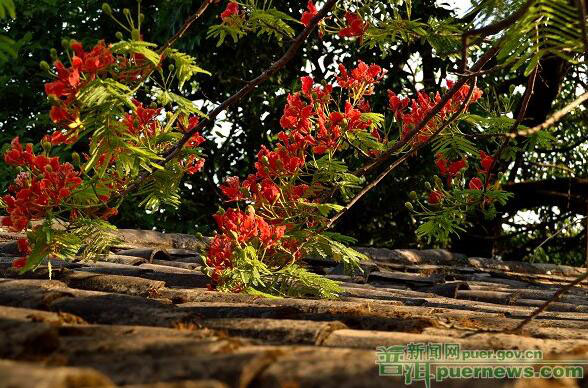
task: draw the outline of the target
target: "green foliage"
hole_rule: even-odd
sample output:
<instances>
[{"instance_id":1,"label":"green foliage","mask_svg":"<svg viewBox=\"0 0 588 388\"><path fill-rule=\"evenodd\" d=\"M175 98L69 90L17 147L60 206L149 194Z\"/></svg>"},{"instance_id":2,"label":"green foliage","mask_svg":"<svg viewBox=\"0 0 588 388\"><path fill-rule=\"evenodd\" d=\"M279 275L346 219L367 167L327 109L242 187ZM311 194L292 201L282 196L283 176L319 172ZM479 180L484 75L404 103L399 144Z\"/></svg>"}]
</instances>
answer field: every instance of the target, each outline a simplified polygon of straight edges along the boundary
<instances>
[{"instance_id":1,"label":"green foliage","mask_svg":"<svg viewBox=\"0 0 588 388\"><path fill-rule=\"evenodd\" d=\"M178 85L181 90L186 82L192 79L193 76L199 73L203 73L211 76L211 73L203 69L196 64L196 59L190 56L175 49L166 49L166 55L174 62L177 75Z\"/></svg>"},{"instance_id":2,"label":"green foliage","mask_svg":"<svg viewBox=\"0 0 588 388\"><path fill-rule=\"evenodd\" d=\"M214 25L210 27L207 34L207 38L213 39L217 40L217 47L220 47L224 42L227 36L232 37L234 44L251 32L255 32L258 38L274 39L279 45L285 40L290 40L294 35L294 29L287 23L298 23L300 22L287 14L266 4L266 7L261 7L253 2L247 4L243 4L243 13L239 15L233 15L218 25Z\"/></svg>"},{"instance_id":3,"label":"green foliage","mask_svg":"<svg viewBox=\"0 0 588 388\"><path fill-rule=\"evenodd\" d=\"M575 56L584 52L585 48L583 42L582 33L578 16L580 12L577 8L575 2L569 2L565 0L537 0L529 9L523 18L516 22L507 32L505 38L506 40L498 55L498 59L510 66L513 71L525 64L524 75L529 75L536 67L542 57L549 55L559 56L572 63L576 62Z\"/></svg>"}]
</instances>

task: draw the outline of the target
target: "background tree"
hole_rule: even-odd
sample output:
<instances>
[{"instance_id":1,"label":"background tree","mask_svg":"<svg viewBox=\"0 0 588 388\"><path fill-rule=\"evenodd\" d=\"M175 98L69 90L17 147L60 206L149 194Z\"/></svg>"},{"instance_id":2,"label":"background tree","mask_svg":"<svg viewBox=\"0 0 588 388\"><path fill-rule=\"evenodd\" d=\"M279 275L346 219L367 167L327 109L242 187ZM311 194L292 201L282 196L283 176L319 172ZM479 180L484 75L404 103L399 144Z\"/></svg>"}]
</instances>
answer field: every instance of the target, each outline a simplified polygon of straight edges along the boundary
<instances>
[{"instance_id":1,"label":"background tree","mask_svg":"<svg viewBox=\"0 0 588 388\"><path fill-rule=\"evenodd\" d=\"M215 142L204 144L208 161L203 174L193 176L182 189L183 202L179 210L164 208L159 213L147 214L130 201L121 208L120 215L114 222L120 227L155 228L168 231L211 233L213 222L211 215L222 202L216 185L230 175L246 176L261 144L269 144L276 132L287 92L295 87L303 70L319 80L333 75L336 63L342 62L350 66L357 57L388 69L388 75L380 87L411 96L419 89L436 92L446 76L455 77L460 65L460 33L507 18L529 2L522 1L504 2L487 0L473 3L468 13L457 14L453 3L446 4L426 0L412 2L412 8L384 2L380 5L390 14L397 10L401 19L424 22L430 27L422 33L410 25L401 26L389 23L386 39L357 42L341 39L322 40L314 33L294 60L235 107L227 111ZM533 148L522 138L509 145L505 151L512 159L498 165L496 170L504 173L508 182L503 186L515 194L515 198L500 210L496 221L470 220L473 224L461 240L454 239L445 245L458 251L481 256L498 255L510 259L532 258L578 264L583 254L585 235L582 225L573 218L585 214L586 175L584 109L563 119L551 133L554 142ZM6 22L6 34L12 37L30 36L29 40L22 43L18 60L0 64L0 102L4 108L0 114L0 137L5 145L15 134L27 141L38 141L52 126L46 113L48 109L42 86L46 80L37 63L49 57L49 47L61 48L61 37L74 38L91 45L98 36L113 40L118 27L100 11L101 1L15 0L18 22ZM185 95L188 99L219 103L276 60L286 49L288 42L250 34L234 43L229 39L218 48L216 39L206 38L210 26L219 23L219 15L227 3L221 1L211 7L176 44L177 48L197 57L202 67L213 71L213 76L187 88ZM423 151L389 175L341 219L335 229L358 238L359 244L407 248L427 245L414 237L419 222L404 208L410 190L422 191L426 179L437 172L433 152ZM586 69L579 56L547 55L541 58L523 124L529 126L542 122L549 114L573 100L578 88L586 88ZM472 113L485 118L500 114L517 116L529 78L523 65L514 72L507 67L484 78L480 86L486 91L487 105L472 108ZM148 21L145 40L162 43L176 32L199 5L200 1L142 1L142 7ZM301 9L300 1L283 1L275 6L294 17ZM535 26L546 29L545 23L527 17L516 26L521 34ZM375 96L371 102L375 111L383 111L388 102L384 94ZM469 55L479 56L485 38L473 37ZM537 1L532 6L557 12L558 1ZM13 171L3 170L0 174L0 188L4 189L12 178ZM481 139L491 150L501 143L500 136ZM564 15L575 29L581 31L579 21L568 13ZM116 2L120 8L137 6L134 0ZM540 243L556 233L540 250L535 249Z\"/></svg>"}]
</instances>

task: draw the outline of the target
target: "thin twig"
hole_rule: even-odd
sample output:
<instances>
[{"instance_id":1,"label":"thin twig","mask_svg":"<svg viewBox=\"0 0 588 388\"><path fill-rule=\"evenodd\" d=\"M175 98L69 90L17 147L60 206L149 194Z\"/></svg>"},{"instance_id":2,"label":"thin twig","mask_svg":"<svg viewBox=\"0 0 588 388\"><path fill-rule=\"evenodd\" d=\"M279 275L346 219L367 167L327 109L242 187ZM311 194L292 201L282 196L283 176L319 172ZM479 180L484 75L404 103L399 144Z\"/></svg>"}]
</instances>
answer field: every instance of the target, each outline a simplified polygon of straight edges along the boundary
<instances>
[{"instance_id":1,"label":"thin twig","mask_svg":"<svg viewBox=\"0 0 588 388\"><path fill-rule=\"evenodd\" d=\"M534 310L532 314L519 323L514 329L507 331L513 333L520 333L524 327L540 314L545 311L547 307L559 299L559 297L580 283L588 278L588 269L585 273L578 277L572 282L561 288L557 290L551 298L545 302L535 310Z\"/></svg>"},{"instance_id":2,"label":"thin twig","mask_svg":"<svg viewBox=\"0 0 588 388\"><path fill-rule=\"evenodd\" d=\"M207 117L199 122L193 129L188 132L184 133L183 137L169 150L163 156L162 165L166 164L174 158L188 141L196 132L200 131L206 126L213 123L218 115L225 110L253 92L257 86L261 84L276 72L282 68L293 59L301 46L321 20L334 6L337 0L328 0L324 6L315 16L304 30L293 40L291 45L284 55L275 62L258 76L237 92L224 101L207 115ZM123 195L134 190L146 179L153 173L145 171L137 178L137 180L120 194Z\"/></svg>"},{"instance_id":3,"label":"thin twig","mask_svg":"<svg viewBox=\"0 0 588 388\"><path fill-rule=\"evenodd\" d=\"M477 79L475 76L474 78L468 94L457 111L437 129L433 133L426 141L414 147L414 149L410 152L405 154L389 166L375 179L366 186L357 194L353 198L344 208L328 220L326 227L327 230L329 228L342 216L358 201L368 192L372 189L394 169L405 161L412 155L416 154L416 152L429 143L446 128L458 119L458 118L465 110L469 104L472 95L476 86Z\"/></svg>"},{"instance_id":4,"label":"thin twig","mask_svg":"<svg viewBox=\"0 0 588 388\"><path fill-rule=\"evenodd\" d=\"M174 45L177 40L183 36L183 35L198 18L204 13L207 8L214 0L204 0L200 7L196 11L192 16L186 19L182 27L160 48L159 53L162 53L169 48Z\"/></svg>"}]
</instances>

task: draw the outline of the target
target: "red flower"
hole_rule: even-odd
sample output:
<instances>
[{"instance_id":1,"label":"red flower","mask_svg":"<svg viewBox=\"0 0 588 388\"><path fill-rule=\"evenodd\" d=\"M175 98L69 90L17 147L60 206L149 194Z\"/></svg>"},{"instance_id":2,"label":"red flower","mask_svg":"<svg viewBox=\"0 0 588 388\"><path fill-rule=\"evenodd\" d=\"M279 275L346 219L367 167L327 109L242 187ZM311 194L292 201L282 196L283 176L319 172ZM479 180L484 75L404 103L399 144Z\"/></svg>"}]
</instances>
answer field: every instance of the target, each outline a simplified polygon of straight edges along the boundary
<instances>
[{"instance_id":1,"label":"red flower","mask_svg":"<svg viewBox=\"0 0 588 388\"><path fill-rule=\"evenodd\" d=\"M180 116L178 120L178 124L180 131L185 133L189 132L196 127L199 123L199 119L197 116L193 115L194 116L191 116L186 120L184 116Z\"/></svg>"},{"instance_id":2,"label":"red flower","mask_svg":"<svg viewBox=\"0 0 588 388\"><path fill-rule=\"evenodd\" d=\"M468 185L469 189L474 190L482 190L483 188L483 183L481 179L477 177L475 177L470 180Z\"/></svg>"},{"instance_id":3,"label":"red flower","mask_svg":"<svg viewBox=\"0 0 588 388\"><path fill-rule=\"evenodd\" d=\"M29 255L32 251L28 240L26 239L18 239L17 242L18 247L19 251L22 255Z\"/></svg>"},{"instance_id":4,"label":"red flower","mask_svg":"<svg viewBox=\"0 0 588 388\"><path fill-rule=\"evenodd\" d=\"M193 154L188 156L185 160L180 163L181 167L182 165L186 171L189 175L192 175L196 173L201 170L204 165L206 159L202 158L201 158L196 155Z\"/></svg>"},{"instance_id":5,"label":"red flower","mask_svg":"<svg viewBox=\"0 0 588 388\"><path fill-rule=\"evenodd\" d=\"M491 156L487 154L482 150L479 151L480 155L482 170L485 171L489 171L493 165L495 160L494 157Z\"/></svg>"},{"instance_id":6,"label":"red flower","mask_svg":"<svg viewBox=\"0 0 588 388\"><path fill-rule=\"evenodd\" d=\"M369 65L360 60L358 63L357 67L351 70L351 74L350 75L343 64L339 64L339 70L340 74L336 77L338 85L345 89L352 89L365 86L365 84L372 85L377 83L385 76L385 71L379 66L375 64ZM370 90L366 90L363 95L368 95L373 92Z\"/></svg>"},{"instance_id":7,"label":"red flower","mask_svg":"<svg viewBox=\"0 0 588 388\"><path fill-rule=\"evenodd\" d=\"M235 176L227 178L226 182L220 185L220 189L224 195L228 198L228 201L238 201L244 199L244 197L241 191L240 182L239 178Z\"/></svg>"},{"instance_id":8,"label":"red flower","mask_svg":"<svg viewBox=\"0 0 588 388\"><path fill-rule=\"evenodd\" d=\"M26 267L27 257L21 257L12 261L12 267L16 269L20 269Z\"/></svg>"},{"instance_id":9,"label":"red flower","mask_svg":"<svg viewBox=\"0 0 588 388\"><path fill-rule=\"evenodd\" d=\"M278 187L272 181L268 179L264 179L261 184L261 193L264 198L270 203L274 203L280 195L280 191Z\"/></svg>"},{"instance_id":10,"label":"red flower","mask_svg":"<svg viewBox=\"0 0 588 388\"><path fill-rule=\"evenodd\" d=\"M220 17L224 23L226 19L229 18L234 15L239 15L239 7L238 3L234 2L229 2L225 10L220 14Z\"/></svg>"},{"instance_id":11,"label":"red flower","mask_svg":"<svg viewBox=\"0 0 588 388\"><path fill-rule=\"evenodd\" d=\"M194 133L188 141L185 146L188 148L195 148L197 147L205 141L205 138L200 135L201 134L197 132L195 133Z\"/></svg>"},{"instance_id":12,"label":"red flower","mask_svg":"<svg viewBox=\"0 0 588 388\"><path fill-rule=\"evenodd\" d=\"M441 192L437 191L433 191L429 194L428 199L429 204L433 204L432 205L440 203L443 199L443 195Z\"/></svg>"},{"instance_id":13,"label":"red flower","mask_svg":"<svg viewBox=\"0 0 588 388\"><path fill-rule=\"evenodd\" d=\"M369 26L369 23L363 21L361 17L356 13L346 12L345 16L346 22L346 27L339 31L338 35L342 37L361 37L365 32Z\"/></svg>"},{"instance_id":14,"label":"red flower","mask_svg":"<svg viewBox=\"0 0 588 388\"><path fill-rule=\"evenodd\" d=\"M161 108L145 108L143 104L134 98L133 103L135 106L135 112L125 114L123 121L129 132L130 133L136 135L141 133L150 137L156 134L160 124L156 117L161 113Z\"/></svg>"},{"instance_id":15,"label":"red flower","mask_svg":"<svg viewBox=\"0 0 588 388\"><path fill-rule=\"evenodd\" d=\"M303 76L305 77L301 77L302 89L303 94L307 96L307 97L311 97L312 87L314 83L314 81L312 77L308 76Z\"/></svg>"},{"instance_id":16,"label":"red flower","mask_svg":"<svg viewBox=\"0 0 588 388\"><path fill-rule=\"evenodd\" d=\"M253 238L258 236L258 223L255 214L250 212L246 213L242 211L234 209L229 209L223 214L216 214L213 216L221 232L228 234L234 232L237 236L237 242L245 243Z\"/></svg>"},{"instance_id":17,"label":"red flower","mask_svg":"<svg viewBox=\"0 0 588 388\"><path fill-rule=\"evenodd\" d=\"M300 131L304 134L309 133L311 125L310 119L314 114L313 106L307 104L301 99L299 93L287 95L287 104L284 108L283 114L280 120L280 124L283 129L296 129Z\"/></svg>"},{"instance_id":18,"label":"red flower","mask_svg":"<svg viewBox=\"0 0 588 388\"><path fill-rule=\"evenodd\" d=\"M453 178L458 175L458 174L463 168L467 167L467 163L464 159L449 163L443 154L439 153L436 156L435 164L436 164L439 170L441 175L447 177L448 184L450 184Z\"/></svg>"},{"instance_id":19,"label":"red flower","mask_svg":"<svg viewBox=\"0 0 588 388\"><path fill-rule=\"evenodd\" d=\"M317 13L317 9L312 1L313 0L309 0L307 4L307 11L305 11L302 15L301 20L300 20L303 25L308 26L313 18L315 17Z\"/></svg>"}]
</instances>

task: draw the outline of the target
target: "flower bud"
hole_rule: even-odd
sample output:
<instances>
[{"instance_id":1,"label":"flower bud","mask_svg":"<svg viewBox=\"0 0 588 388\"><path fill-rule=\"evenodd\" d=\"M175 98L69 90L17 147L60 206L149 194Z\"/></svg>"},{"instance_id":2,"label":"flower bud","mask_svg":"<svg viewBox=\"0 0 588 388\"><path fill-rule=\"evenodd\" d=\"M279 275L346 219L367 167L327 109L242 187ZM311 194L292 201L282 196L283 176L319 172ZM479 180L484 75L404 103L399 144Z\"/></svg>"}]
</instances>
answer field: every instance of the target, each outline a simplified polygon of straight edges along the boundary
<instances>
[{"instance_id":1,"label":"flower bud","mask_svg":"<svg viewBox=\"0 0 588 388\"><path fill-rule=\"evenodd\" d=\"M47 61L42 60L44 61L40 61L40 65L39 63L41 69L45 71L49 71L50 70L50 66Z\"/></svg>"},{"instance_id":2,"label":"flower bud","mask_svg":"<svg viewBox=\"0 0 588 388\"><path fill-rule=\"evenodd\" d=\"M263 163L267 165L269 164L269 158L268 160L267 156L264 155L262 158Z\"/></svg>"},{"instance_id":3,"label":"flower bud","mask_svg":"<svg viewBox=\"0 0 588 388\"><path fill-rule=\"evenodd\" d=\"M254 215L255 214L255 210L253 206L252 205L248 205L246 209L246 212L251 215Z\"/></svg>"},{"instance_id":4,"label":"flower bud","mask_svg":"<svg viewBox=\"0 0 588 388\"><path fill-rule=\"evenodd\" d=\"M175 66L174 64L170 64L168 68L170 72L173 72L175 70Z\"/></svg>"},{"instance_id":5,"label":"flower bud","mask_svg":"<svg viewBox=\"0 0 588 388\"><path fill-rule=\"evenodd\" d=\"M62 48L66 50L70 48L70 40L66 38L63 38L61 41Z\"/></svg>"},{"instance_id":6,"label":"flower bud","mask_svg":"<svg viewBox=\"0 0 588 388\"><path fill-rule=\"evenodd\" d=\"M417 199L417 193L415 191L411 191L409 194L409 198L414 201L415 200Z\"/></svg>"},{"instance_id":7,"label":"flower bud","mask_svg":"<svg viewBox=\"0 0 588 388\"><path fill-rule=\"evenodd\" d=\"M217 212L218 215L223 215L225 214L225 210L224 209L219 207L218 211Z\"/></svg>"},{"instance_id":8,"label":"flower bud","mask_svg":"<svg viewBox=\"0 0 588 388\"><path fill-rule=\"evenodd\" d=\"M56 60L57 58L57 50L55 48L51 48L50 51L50 55L53 60Z\"/></svg>"},{"instance_id":9,"label":"flower bud","mask_svg":"<svg viewBox=\"0 0 588 388\"><path fill-rule=\"evenodd\" d=\"M116 39L121 40L123 40L123 36L122 32L119 31L115 33L115 35Z\"/></svg>"},{"instance_id":10,"label":"flower bud","mask_svg":"<svg viewBox=\"0 0 588 388\"><path fill-rule=\"evenodd\" d=\"M128 17L128 15L129 17L131 13L129 8L124 8L123 10L123 14Z\"/></svg>"},{"instance_id":11,"label":"flower bud","mask_svg":"<svg viewBox=\"0 0 588 388\"><path fill-rule=\"evenodd\" d=\"M427 191L430 191L432 188L431 184L429 183L431 182L425 182L425 187Z\"/></svg>"},{"instance_id":12,"label":"flower bud","mask_svg":"<svg viewBox=\"0 0 588 388\"><path fill-rule=\"evenodd\" d=\"M137 29L132 29L131 34L132 40L138 41L142 40L140 38L140 31Z\"/></svg>"},{"instance_id":13,"label":"flower bud","mask_svg":"<svg viewBox=\"0 0 588 388\"><path fill-rule=\"evenodd\" d=\"M414 211L414 208L412 204L413 203L407 202L405 202L405 206L407 209L412 211L413 209Z\"/></svg>"},{"instance_id":14,"label":"flower bud","mask_svg":"<svg viewBox=\"0 0 588 388\"><path fill-rule=\"evenodd\" d=\"M514 85L510 85L509 89L509 93L512 95L514 93L516 86Z\"/></svg>"},{"instance_id":15,"label":"flower bud","mask_svg":"<svg viewBox=\"0 0 588 388\"><path fill-rule=\"evenodd\" d=\"M440 176L434 176L434 180L435 186L441 187L443 185L442 180L438 177Z\"/></svg>"},{"instance_id":16,"label":"flower bud","mask_svg":"<svg viewBox=\"0 0 588 388\"><path fill-rule=\"evenodd\" d=\"M77 152L73 152L71 156L72 156L72 159L74 166L78 167L80 164L81 160L80 156Z\"/></svg>"},{"instance_id":17,"label":"flower bud","mask_svg":"<svg viewBox=\"0 0 588 388\"><path fill-rule=\"evenodd\" d=\"M102 10L105 14L110 16L112 14L112 10L109 4L105 2L105 3L102 4Z\"/></svg>"},{"instance_id":18,"label":"flower bud","mask_svg":"<svg viewBox=\"0 0 588 388\"><path fill-rule=\"evenodd\" d=\"M42 147L45 152L49 152L52 146L52 144L48 141L43 141L41 145L42 145Z\"/></svg>"},{"instance_id":19,"label":"flower bud","mask_svg":"<svg viewBox=\"0 0 588 388\"><path fill-rule=\"evenodd\" d=\"M139 22L142 23L144 22L145 18L145 14L141 13L140 12L139 18Z\"/></svg>"}]
</instances>

